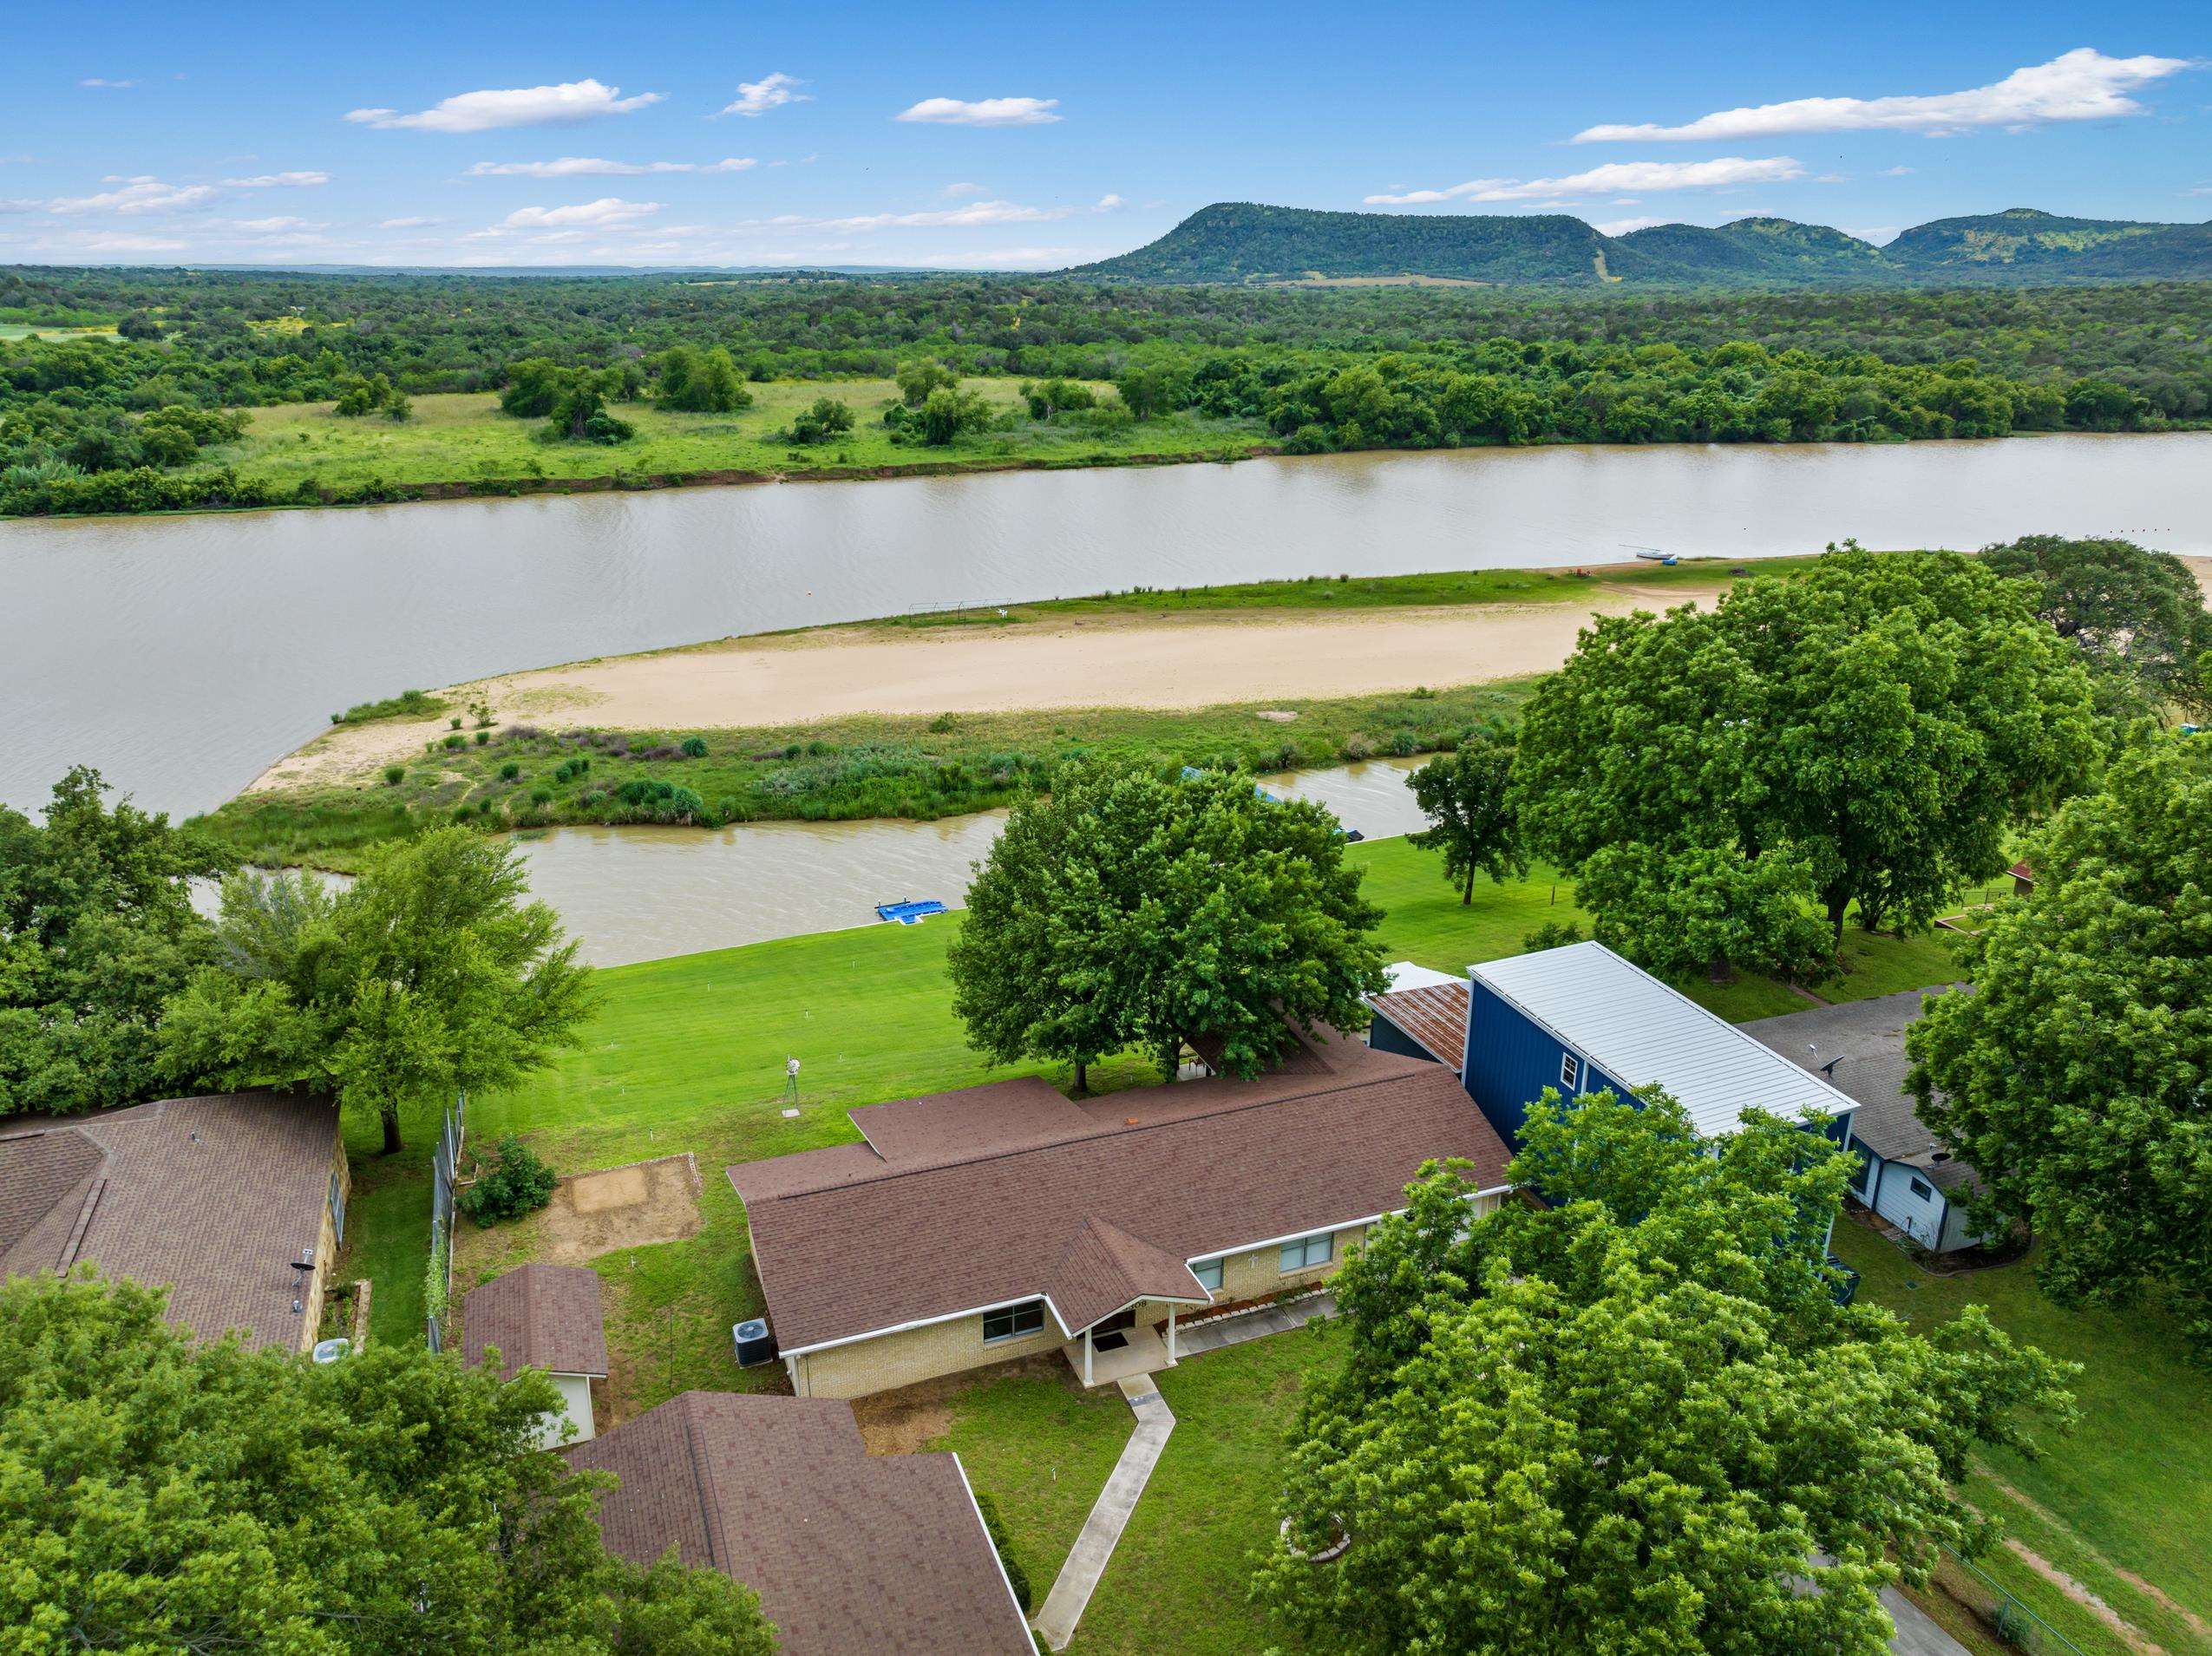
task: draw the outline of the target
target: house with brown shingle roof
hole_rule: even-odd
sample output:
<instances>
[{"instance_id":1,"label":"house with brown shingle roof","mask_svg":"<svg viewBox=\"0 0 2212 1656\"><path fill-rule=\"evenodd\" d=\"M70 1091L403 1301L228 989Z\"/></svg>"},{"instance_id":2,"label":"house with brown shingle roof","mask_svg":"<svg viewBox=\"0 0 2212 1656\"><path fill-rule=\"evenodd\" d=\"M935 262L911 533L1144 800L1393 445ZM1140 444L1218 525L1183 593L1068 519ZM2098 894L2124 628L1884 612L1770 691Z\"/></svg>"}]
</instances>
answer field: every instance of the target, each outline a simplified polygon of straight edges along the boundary
<instances>
[{"instance_id":1,"label":"house with brown shingle roof","mask_svg":"<svg viewBox=\"0 0 2212 1656\"><path fill-rule=\"evenodd\" d=\"M576 1441L590 1441L596 1432L590 1382L609 1376L599 1276L590 1267L532 1263L478 1286L463 1296L461 1312L464 1359L473 1367L497 1351L501 1380L511 1380L526 1368L546 1371L562 1397L562 1410L544 1417L541 1441L549 1448L567 1439L566 1424L573 1423Z\"/></svg>"},{"instance_id":2,"label":"house with brown shingle roof","mask_svg":"<svg viewBox=\"0 0 2212 1656\"><path fill-rule=\"evenodd\" d=\"M1334 1037L1301 1043L1294 1062L1255 1080L1210 1077L1072 1102L1035 1077L851 1110L863 1142L729 1168L751 1226L752 1248L780 1354L799 1397L854 1397L1005 1360L1060 1350L1088 1385L1174 1363L1178 1318L1318 1286L1375 1221L1405 1207L1404 1190L1427 1161L1454 1156L1472 1163L1480 1211L1502 1198L1508 1151L1448 1069Z\"/></svg>"},{"instance_id":3,"label":"house with brown shingle roof","mask_svg":"<svg viewBox=\"0 0 2212 1656\"><path fill-rule=\"evenodd\" d=\"M620 1483L600 1497L598 1522L609 1551L645 1567L675 1547L684 1564L719 1568L757 1593L783 1656L842 1656L862 1652L911 1656L1034 1656L1035 1645L956 1454L869 1455L848 1404L834 1400L690 1391L562 1454L571 1467L614 1473Z\"/></svg>"},{"instance_id":4,"label":"house with brown shingle roof","mask_svg":"<svg viewBox=\"0 0 2212 1656\"><path fill-rule=\"evenodd\" d=\"M334 1101L311 1093L261 1090L159 1101L95 1116L0 1129L0 1275L62 1274L87 1264L108 1276L169 1286L168 1319L206 1339L236 1329L251 1349L274 1346L304 1352L315 1344L327 1280L342 1240L350 1175Z\"/></svg>"}]
</instances>

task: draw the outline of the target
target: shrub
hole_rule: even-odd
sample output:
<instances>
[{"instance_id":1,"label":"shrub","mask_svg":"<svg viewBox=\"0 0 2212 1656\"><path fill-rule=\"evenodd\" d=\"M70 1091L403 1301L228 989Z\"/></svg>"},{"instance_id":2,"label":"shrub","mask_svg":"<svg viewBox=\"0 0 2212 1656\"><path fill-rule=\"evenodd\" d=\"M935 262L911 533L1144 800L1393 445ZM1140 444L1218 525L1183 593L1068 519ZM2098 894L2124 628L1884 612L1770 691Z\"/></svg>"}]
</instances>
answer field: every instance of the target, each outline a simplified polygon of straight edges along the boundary
<instances>
[{"instance_id":1,"label":"shrub","mask_svg":"<svg viewBox=\"0 0 2212 1656\"><path fill-rule=\"evenodd\" d=\"M501 764L498 773L501 780L513 781L519 777L520 767L518 762L509 761Z\"/></svg>"},{"instance_id":2,"label":"shrub","mask_svg":"<svg viewBox=\"0 0 2212 1656\"><path fill-rule=\"evenodd\" d=\"M973 1493L986 1530L997 1551L1016 1599L1025 1616L1032 1612L1033 1589L1023 1568L1012 1552L1005 1530L991 1496L978 1489Z\"/></svg>"},{"instance_id":3,"label":"shrub","mask_svg":"<svg viewBox=\"0 0 2212 1656\"><path fill-rule=\"evenodd\" d=\"M490 731L480 730L475 734L474 740L479 746L488 744L490 739Z\"/></svg>"},{"instance_id":4,"label":"shrub","mask_svg":"<svg viewBox=\"0 0 2212 1656\"><path fill-rule=\"evenodd\" d=\"M462 723L462 719L459 717L453 717L448 721L450 729L456 730L461 730Z\"/></svg>"},{"instance_id":5,"label":"shrub","mask_svg":"<svg viewBox=\"0 0 2212 1656\"><path fill-rule=\"evenodd\" d=\"M697 758L707 756L708 748L704 738L696 736L686 738L680 745L680 752L684 757Z\"/></svg>"},{"instance_id":6,"label":"shrub","mask_svg":"<svg viewBox=\"0 0 2212 1656\"><path fill-rule=\"evenodd\" d=\"M405 772L404 767L398 765L388 765L383 771L383 777L387 786L399 786L404 779Z\"/></svg>"},{"instance_id":7,"label":"shrub","mask_svg":"<svg viewBox=\"0 0 2212 1656\"><path fill-rule=\"evenodd\" d=\"M492 1169L455 1195L456 1205L476 1223L488 1226L542 1209L549 1202L558 1181L553 1171L519 1137L508 1136L498 1144L498 1161Z\"/></svg>"},{"instance_id":8,"label":"shrub","mask_svg":"<svg viewBox=\"0 0 2212 1656\"><path fill-rule=\"evenodd\" d=\"M379 700L357 704L344 712L330 715L333 724L357 723L396 717L428 718L442 710L445 703L424 691L413 689Z\"/></svg>"},{"instance_id":9,"label":"shrub","mask_svg":"<svg viewBox=\"0 0 2212 1656\"><path fill-rule=\"evenodd\" d=\"M952 713L941 713L932 719L926 727L929 731L934 733L949 733L957 728L957 721Z\"/></svg>"},{"instance_id":10,"label":"shrub","mask_svg":"<svg viewBox=\"0 0 2212 1656\"><path fill-rule=\"evenodd\" d=\"M555 797L554 790L550 787L540 785L531 789L529 799L533 805L541 806L551 802Z\"/></svg>"},{"instance_id":11,"label":"shrub","mask_svg":"<svg viewBox=\"0 0 2212 1656\"><path fill-rule=\"evenodd\" d=\"M443 739L442 746L448 750L461 749L466 745L466 737L457 733L448 734Z\"/></svg>"},{"instance_id":12,"label":"shrub","mask_svg":"<svg viewBox=\"0 0 2212 1656\"><path fill-rule=\"evenodd\" d=\"M1523 950L1532 952L1566 946L1582 940L1582 932L1578 923L1549 922L1522 938Z\"/></svg>"}]
</instances>

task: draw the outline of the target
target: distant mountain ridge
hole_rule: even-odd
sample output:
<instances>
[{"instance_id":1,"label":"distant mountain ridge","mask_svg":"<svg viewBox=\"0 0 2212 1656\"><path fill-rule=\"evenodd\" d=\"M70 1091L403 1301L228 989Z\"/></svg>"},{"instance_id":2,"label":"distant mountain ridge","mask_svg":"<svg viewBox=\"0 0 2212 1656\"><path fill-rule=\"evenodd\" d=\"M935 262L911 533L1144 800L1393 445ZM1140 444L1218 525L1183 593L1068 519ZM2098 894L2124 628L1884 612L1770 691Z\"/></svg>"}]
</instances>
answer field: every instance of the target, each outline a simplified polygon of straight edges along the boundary
<instances>
[{"instance_id":1,"label":"distant mountain ridge","mask_svg":"<svg viewBox=\"0 0 2212 1656\"><path fill-rule=\"evenodd\" d=\"M1467 282L1502 285L1719 284L1756 286L2212 279L2212 224L2170 224L2067 218L2027 208L1934 221L1903 232L1885 248L1829 227L1767 217L1741 219L1717 228L1668 223L1610 237L1580 219L1561 214L1449 216L1335 212L1221 202L1200 210L1150 245L1068 273L1160 284Z\"/></svg>"}]
</instances>

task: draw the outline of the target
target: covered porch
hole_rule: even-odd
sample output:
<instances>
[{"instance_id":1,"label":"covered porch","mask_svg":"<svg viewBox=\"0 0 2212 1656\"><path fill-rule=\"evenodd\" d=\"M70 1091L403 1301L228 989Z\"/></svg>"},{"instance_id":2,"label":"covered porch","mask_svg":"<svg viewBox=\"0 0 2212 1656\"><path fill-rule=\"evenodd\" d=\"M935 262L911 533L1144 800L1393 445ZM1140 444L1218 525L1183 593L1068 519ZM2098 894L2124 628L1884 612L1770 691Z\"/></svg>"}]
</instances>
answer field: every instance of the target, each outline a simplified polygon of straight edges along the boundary
<instances>
[{"instance_id":1,"label":"covered porch","mask_svg":"<svg viewBox=\"0 0 2212 1656\"><path fill-rule=\"evenodd\" d=\"M1087 1326L1061 1349L1079 1382L1086 1387L1108 1385L1174 1366L1178 1360L1177 1325L1178 1313L1189 1308L1189 1302L1174 1301L1165 1303L1165 1322L1149 1320L1162 1308L1158 1301L1126 1308Z\"/></svg>"}]
</instances>

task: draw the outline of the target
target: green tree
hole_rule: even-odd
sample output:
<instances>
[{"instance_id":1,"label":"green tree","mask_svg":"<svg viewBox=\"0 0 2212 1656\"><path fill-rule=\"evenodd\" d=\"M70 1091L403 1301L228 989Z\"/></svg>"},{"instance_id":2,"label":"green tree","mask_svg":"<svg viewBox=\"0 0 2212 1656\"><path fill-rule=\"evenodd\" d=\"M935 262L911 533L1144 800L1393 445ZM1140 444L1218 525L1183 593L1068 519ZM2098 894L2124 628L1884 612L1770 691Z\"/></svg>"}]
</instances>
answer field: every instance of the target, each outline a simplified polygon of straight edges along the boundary
<instances>
[{"instance_id":1,"label":"green tree","mask_svg":"<svg viewBox=\"0 0 2212 1656\"><path fill-rule=\"evenodd\" d=\"M1116 381L1116 390L1134 419L1145 421L1173 407L1176 388L1173 374L1155 365L1129 370Z\"/></svg>"},{"instance_id":2,"label":"green tree","mask_svg":"<svg viewBox=\"0 0 2212 1656\"><path fill-rule=\"evenodd\" d=\"M171 1071L232 1087L311 1081L381 1121L386 1154L399 1149L401 1114L407 1106L515 1083L573 1044L594 1005L587 973L549 907L527 900L524 867L514 847L453 826L374 852L353 887L335 893L313 876L234 874L225 883L217 932L222 965L202 967L168 1005L161 1038Z\"/></svg>"},{"instance_id":3,"label":"green tree","mask_svg":"<svg viewBox=\"0 0 2212 1656\"><path fill-rule=\"evenodd\" d=\"M955 1005L973 1045L994 1063L1029 1057L1073 1062L1082 1086L1090 1061L1134 1046L1152 1053L1169 1072L1184 1043L1219 1042L1227 1072L1254 1075L1281 1054L1288 1027L1356 1029L1365 1024L1365 996L1387 987L1380 949L1371 935L1381 913L1358 895L1361 872L1346 864L1337 822L1317 804L1262 799L1242 771L1169 782L1135 766L1101 763L1062 773L1049 795L1021 801L968 891L968 914L948 956Z\"/></svg>"},{"instance_id":4,"label":"green tree","mask_svg":"<svg viewBox=\"0 0 2212 1656\"><path fill-rule=\"evenodd\" d=\"M116 332L122 339L136 341L150 341L160 339L162 331L159 320L145 310L135 310L125 315L116 324Z\"/></svg>"},{"instance_id":5,"label":"green tree","mask_svg":"<svg viewBox=\"0 0 2212 1656\"><path fill-rule=\"evenodd\" d=\"M1906 1037L1922 1120L1980 1172L1986 1192L1973 1212L1981 1224L2025 1221L2036 1229L2040 1280L2061 1301L2128 1305L2149 1285L2163 1284L2198 1344L2212 1349L2212 1121L2207 1118L2206 1077L2212 1074L2212 749L2204 740L2142 734L2144 744L2114 764L2107 791L2072 801L2027 846L2038 876L2032 896L2000 906L1964 956L1973 993L1935 997Z\"/></svg>"},{"instance_id":6,"label":"green tree","mask_svg":"<svg viewBox=\"0 0 2212 1656\"><path fill-rule=\"evenodd\" d=\"M2006 834L2091 780L2101 748L2089 680L2065 645L2029 611L2026 587L1955 553L1869 553L1850 547L1815 560L1803 573L1743 581L1711 608L1599 619L1583 631L1574 656L1534 697L1519 734L1514 799L1534 848L1578 877L1601 848L1633 847L1635 868L1694 849L1751 862L1777 855L1805 872L1805 894L1828 919L1833 947L1854 904L1864 926L1925 926L1960 887L2004 867ZM1770 894L1770 880L1719 880L1717 857L1705 858L1711 891Z\"/></svg>"},{"instance_id":7,"label":"green tree","mask_svg":"<svg viewBox=\"0 0 2212 1656\"><path fill-rule=\"evenodd\" d=\"M2032 584L2035 612L2075 645L2091 664L2143 687L2155 700L2170 699L2199 714L2212 710L2212 688L2201 671L2201 660L2212 645L2212 612L2193 573L2178 558L2117 539L2076 539L2039 534L1983 549L1981 559L1999 573Z\"/></svg>"},{"instance_id":8,"label":"green tree","mask_svg":"<svg viewBox=\"0 0 2212 1656\"><path fill-rule=\"evenodd\" d=\"M213 930L190 904L190 881L227 872L234 860L197 834L121 801L108 808L99 772L80 767L56 783L41 823L0 806L0 1117L22 1111L67 1113L139 1102L153 1095L161 1081L158 1031L163 1003L213 956Z\"/></svg>"},{"instance_id":9,"label":"green tree","mask_svg":"<svg viewBox=\"0 0 2212 1656\"><path fill-rule=\"evenodd\" d=\"M1432 1169L1410 1189L1406 1214L1377 1223L1335 1280L1346 1361L1301 1402L1282 1504L1286 1527L1261 1564L1254 1590L1319 1646L1347 1653L1705 1652L1718 1656L1882 1656L1893 1630L1876 1595L1886 1583L1926 1581L1942 1543L1972 1553L1992 1530L1953 1490L1979 1444L2030 1451L2029 1425L2071 1419L2063 1367L2012 1342L1976 1308L1923 1336L1883 1309L1836 1305L1822 1244L1849 1176L1847 1158L1824 1137L1761 1115L1716 1144L1698 1139L1678 1105L1657 1092L1634 1103L1601 1094L1566 1105L1552 1092L1533 1105L1512 1177L1545 1191L1548 1207L1508 1203L1470 1224L1466 1180L1452 1168Z\"/></svg>"},{"instance_id":10,"label":"green tree","mask_svg":"<svg viewBox=\"0 0 2212 1656\"><path fill-rule=\"evenodd\" d=\"M921 406L919 416L925 443L934 446L948 445L960 435L987 425L991 416L989 403L978 392L941 387L930 392Z\"/></svg>"},{"instance_id":11,"label":"green tree","mask_svg":"<svg viewBox=\"0 0 2212 1656\"><path fill-rule=\"evenodd\" d=\"M899 364L894 372L894 379L905 406L916 409L922 408L934 391L956 389L959 384L959 376L936 359L928 357L916 357Z\"/></svg>"},{"instance_id":12,"label":"green tree","mask_svg":"<svg viewBox=\"0 0 2212 1656\"><path fill-rule=\"evenodd\" d=\"M822 442L849 433L854 427L854 416L849 406L841 402L826 396L818 399L807 409L794 416L789 431L790 441L808 445Z\"/></svg>"},{"instance_id":13,"label":"green tree","mask_svg":"<svg viewBox=\"0 0 2212 1656\"><path fill-rule=\"evenodd\" d=\"M500 398L502 412L515 417L535 418L551 416L574 379L574 373L547 357L530 357L508 363L506 370L507 383Z\"/></svg>"},{"instance_id":14,"label":"green tree","mask_svg":"<svg viewBox=\"0 0 2212 1656\"><path fill-rule=\"evenodd\" d=\"M1744 969L1797 979L1820 977L1832 967L1830 928L1805 903L1814 880L1805 861L1777 848L1753 860L1731 848L1692 844L1677 848L1633 842L1600 847L1583 865L1577 880L1577 898L1594 913L1593 937L1659 975L1679 979L1698 970L1717 983Z\"/></svg>"},{"instance_id":15,"label":"green tree","mask_svg":"<svg viewBox=\"0 0 2212 1656\"><path fill-rule=\"evenodd\" d=\"M560 394L544 433L553 441L574 441L612 444L629 440L634 434L634 426L611 415L605 409L602 393L595 384L580 376L572 380Z\"/></svg>"},{"instance_id":16,"label":"green tree","mask_svg":"<svg viewBox=\"0 0 2212 1656\"><path fill-rule=\"evenodd\" d=\"M660 376L656 396L660 406L677 409L706 412L734 412L750 406L754 398L726 348L716 347L702 351L689 346L674 346L658 358Z\"/></svg>"},{"instance_id":17,"label":"green tree","mask_svg":"<svg viewBox=\"0 0 2212 1656\"><path fill-rule=\"evenodd\" d=\"M244 1649L334 1656L433 1649L625 1656L645 1651L768 1656L775 1643L753 1593L712 1569L683 1569L673 1555L643 1571L604 1551L592 1514L605 1474L571 1474L535 1444L540 1416L560 1402L550 1380L532 1371L503 1385L490 1367L468 1368L407 1342L375 1344L333 1365L313 1365L275 1350L249 1355L231 1340L195 1345L161 1319L162 1293L125 1283L46 1278L0 1281L0 1618L12 1650L153 1652Z\"/></svg>"},{"instance_id":18,"label":"green tree","mask_svg":"<svg viewBox=\"0 0 2212 1656\"><path fill-rule=\"evenodd\" d=\"M1463 737L1455 750L1430 762L1413 775L1410 785L1416 801L1432 827L1407 837L1410 845L1443 852L1445 880L1461 888L1463 906L1469 906L1476 873L1487 872L1495 884L1527 874L1528 861L1508 795L1512 759L1512 737L1503 731L1476 731Z\"/></svg>"}]
</instances>

